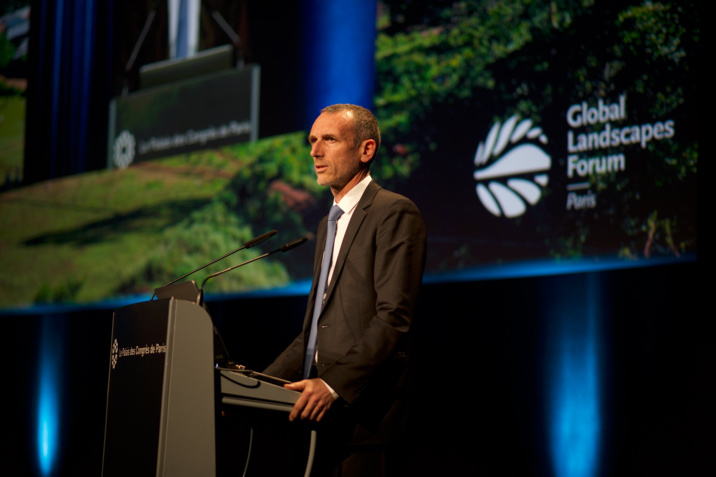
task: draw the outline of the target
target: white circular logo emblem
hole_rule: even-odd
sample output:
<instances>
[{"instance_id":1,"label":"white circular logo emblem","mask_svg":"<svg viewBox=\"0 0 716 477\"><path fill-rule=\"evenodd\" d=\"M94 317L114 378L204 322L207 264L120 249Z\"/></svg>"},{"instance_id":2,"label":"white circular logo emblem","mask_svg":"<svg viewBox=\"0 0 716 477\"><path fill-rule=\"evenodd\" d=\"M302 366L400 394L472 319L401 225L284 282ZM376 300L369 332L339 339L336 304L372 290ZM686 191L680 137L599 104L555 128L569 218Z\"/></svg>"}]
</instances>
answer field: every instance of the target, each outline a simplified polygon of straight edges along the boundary
<instances>
[{"instance_id":1,"label":"white circular logo emblem","mask_svg":"<svg viewBox=\"0 0 716 477\"><path fill-rule=\"evenodd\" d=\"M532 120L526 119L518 123L518 118L515 114L503 124L498 122L494 124L484 142L480 142L473 162L478 169L474 173L474 177L478 182L476 189L479 200L488 211L498 217L503 215L508 218L514 218L523 215L527 209L527 203L534 205L540 200L542 193L541 187L548 185L548 172L551 166L551 158L536 142L546 145L548 141L541 128L533 126Z\"/></svg>"},{"instance_id":2,"label":"white circular logo emblem","mask_svg":"<svg viewBox=\"0 0 716 477\"><path fill-rule=\"evenodd\" d=\"M124 130L119 134L114 143L114 153L113 158L115 166L121 169L128 167L133 161L135 154L135 144L136 144L134 136L128 131Z\"/></svg>"}]
</instances>

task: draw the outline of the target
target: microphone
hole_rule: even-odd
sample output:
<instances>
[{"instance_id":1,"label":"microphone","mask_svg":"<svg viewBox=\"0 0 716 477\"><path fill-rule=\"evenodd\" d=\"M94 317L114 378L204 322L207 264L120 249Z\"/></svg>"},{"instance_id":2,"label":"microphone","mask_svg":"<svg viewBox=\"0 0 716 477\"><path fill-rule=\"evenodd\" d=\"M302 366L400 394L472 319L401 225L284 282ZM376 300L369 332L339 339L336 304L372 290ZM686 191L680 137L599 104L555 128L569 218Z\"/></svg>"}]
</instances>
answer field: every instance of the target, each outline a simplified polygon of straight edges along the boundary
<instances>
[{"instance_id":1,"label":"microphone","mask_svg":"<svg viewBox=\"0 0 716 477\"><path fill-rule=\"evenodd\" d=\"M247 249L255 246L274 236L278 232L275 230L266 233L252 239L246 242L243 247Z\"/></svg>"},{"instance_id":2,"label":"microphone","mask_svg":"<svg viewBox=\"0 0 716 477\"><path fill-rule=\"evenodd\" d=\"M235 250L226 254L225 255L190 272L159 287L162 288L173 284L200 270L201 270L243 249L248 249L261 243L274 236L277 232L275 229L254 238L244 243L242 246ZM152 296L152 300L156 294Z\"/></svg>"},{"instance_id":3,"label":"microphone","mask_svg":"<svg viewBox=\"0 0 716 477\"><path fill-rule=\"evenodd\" d=\"M307 237L303 237L284 244L277 249L254 258L237 265L233 266L221 271L213 273L205 278L201 285L198 298L197 303L201 303L203 300L203 292L204 286L208 280L215 277L258 260L262 259L277 252L286 252L301 245L307 241Z\"/></svg>"},{"instance_id":4,"label":"microphone","mask_svg":"<svg viewBox=\"0 0 716 477\"><path fill-rule=\"evenodd\" d=\"M306 242L307 240L306 236L301 238L297 239L282 245L278 250L269 253L273 253L277 251L285 252L290 250Z\"/></svg>"}]
</instances>

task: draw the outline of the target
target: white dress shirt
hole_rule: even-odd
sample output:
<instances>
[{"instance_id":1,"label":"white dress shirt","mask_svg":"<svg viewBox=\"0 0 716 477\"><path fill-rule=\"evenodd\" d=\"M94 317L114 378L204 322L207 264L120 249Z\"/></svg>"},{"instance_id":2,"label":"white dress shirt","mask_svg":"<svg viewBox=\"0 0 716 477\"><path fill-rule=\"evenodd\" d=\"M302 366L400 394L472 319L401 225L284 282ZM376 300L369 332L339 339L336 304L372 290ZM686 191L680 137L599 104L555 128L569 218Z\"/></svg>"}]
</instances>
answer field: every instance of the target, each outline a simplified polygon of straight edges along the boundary
<instances>
[{"instance_id":1,"label":"white dress shirt","mask_svg":"<svg viewBox=\"0 0 716 477\"><path fill-rule=\"evenodd\" d=\"M371 180L370 173L366 177L357 184L341 199L339 204L334 201L332 205L339 205L343 212L337 221L337 227L333 250L333 254L330 266L327 285L330 284L334 268L333 265L336 263L351 217Z\"/></svg>"}]
</instances>

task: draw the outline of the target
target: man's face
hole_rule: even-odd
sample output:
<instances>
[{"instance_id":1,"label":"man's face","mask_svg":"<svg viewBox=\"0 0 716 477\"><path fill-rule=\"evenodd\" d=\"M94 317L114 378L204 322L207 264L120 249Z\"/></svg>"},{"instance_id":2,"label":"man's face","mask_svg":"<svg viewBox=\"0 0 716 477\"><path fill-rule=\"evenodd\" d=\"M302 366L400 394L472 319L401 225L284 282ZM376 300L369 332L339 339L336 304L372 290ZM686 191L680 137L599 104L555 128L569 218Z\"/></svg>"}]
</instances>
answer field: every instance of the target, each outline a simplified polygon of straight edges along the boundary
<instances>
[{"instance_id":1,"label":"man's face","mask_svg":"<svg viewBox=\"0 0 716 477\"><path fill-rule=\"evenodd\" d=\"M335 197L339 194L350 184L349 189L365 176L362 172L367 172L362 160L361 147L355 147L352 125L353 118L350 112L345 111L337 113L322 113L315 121L308 138L310 144L318 184L330 187Z\"/></svg>"}]
</instances>

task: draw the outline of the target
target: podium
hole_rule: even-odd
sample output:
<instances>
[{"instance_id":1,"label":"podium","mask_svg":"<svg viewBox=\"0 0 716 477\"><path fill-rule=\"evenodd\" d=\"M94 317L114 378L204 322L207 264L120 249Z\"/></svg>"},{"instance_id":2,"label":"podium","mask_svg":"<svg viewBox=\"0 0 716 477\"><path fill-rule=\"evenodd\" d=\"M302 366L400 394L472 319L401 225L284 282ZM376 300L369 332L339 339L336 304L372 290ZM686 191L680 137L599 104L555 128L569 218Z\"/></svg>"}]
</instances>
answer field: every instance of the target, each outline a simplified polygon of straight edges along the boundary
<instances>
[{"instance_id":1,"label":"podium","mask_svg":"<svg viewBox=\"0 0 716 477\"><path fill-rule=\"evenodd\" d=\"M170 298L131 305L115 311L113 319L102 475L106 477L134 475L181 476L215 476L215 444L213 324L204 309L190 302Z\"/></svg>"},{"instance_id":2,"label":"podium","mask_svg":"<svg viewBox=\"0 0 716 477\"><path fill-rule=\"evenodd\" d=\"M102 476L107 477L134 475L139 476L194 476L211 477L216 475L216 423L219 412L226 406L250 410L289 413L300 394L260 379L254 372L215 368L214 331L212 320L203 308L191 302L169 298L130 305L115 311L113 319L107 399ZM316 433L312 430L304 475L310 476L316 442ZM247 463L251 454L249 445Z\"/></svg>"}]
</instances>

